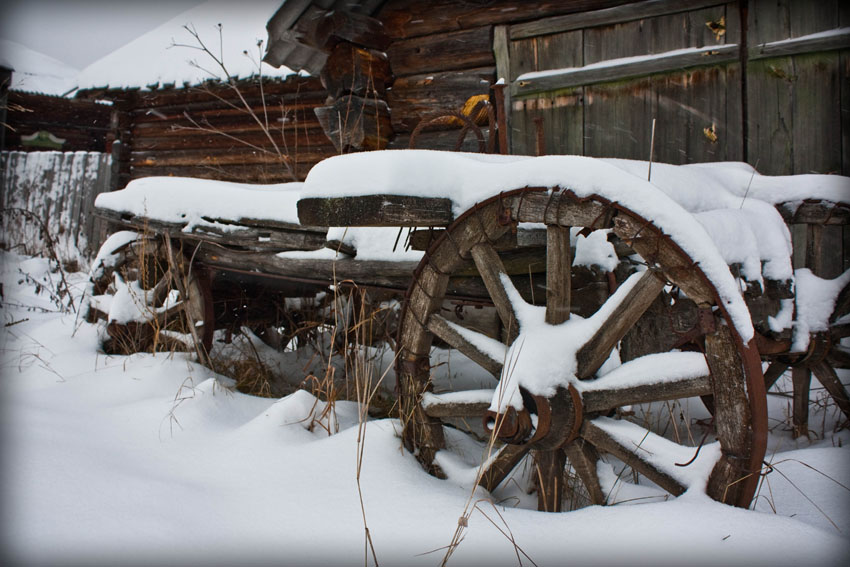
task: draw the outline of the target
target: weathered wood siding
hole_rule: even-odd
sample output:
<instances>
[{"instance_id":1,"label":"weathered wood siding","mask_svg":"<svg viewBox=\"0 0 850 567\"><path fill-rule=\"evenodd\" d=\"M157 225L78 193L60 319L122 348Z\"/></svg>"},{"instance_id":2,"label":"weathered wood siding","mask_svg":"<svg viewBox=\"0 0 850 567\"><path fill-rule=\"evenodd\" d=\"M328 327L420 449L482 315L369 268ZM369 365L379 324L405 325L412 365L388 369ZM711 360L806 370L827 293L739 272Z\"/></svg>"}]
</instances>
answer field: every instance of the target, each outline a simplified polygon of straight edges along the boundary
<instances>
[{"instance_id":1,"label":"weathered wood siding","mask_svg":"<svg viewBox=\"0 0 850 567\"><path fill-rule=\"evenodd\" d=\"M105 224L93 215L93 204L96 196L110 188L111 156L98 152L1 152L0 159L3 192L0 196L0 222L2 226L2 246L22 253L44 254L45 239L39 223L44 223L57 247L56 251L63 260L78 258L78 251L85 256L92 256L97 250L104 236ZM38 221L21 211L29 211Z\"/></svg>"},{"instance_id":2,"label":"weathered wood siding","mask_svg":"<svg viewBox=\"0 0 850 567\"><path fill-rule=\"evenodd\" d=\"M387 96L396 137L389 147L398 148L408 147L411 132L424 117L446 110L458 110L473 96L489 94L491 85L497 80L496 59L493 48L494 29L497 25L608 7L623 4L623 0L523 1L458 2L453 0L438 0L434 2L421 2L409 0L389 0L376 16L383 22L386 33L394 40L387 50L395 80ZM417 140L417 148L453 149L457 139L456 131L422 133ZM470 134L464 149L474 150L478 147Z\"/></svg>"},{"instance_id":3,"label":"weathered wood siding","mask_svg":"<svg viewBox=\"0 0 850 567\"><path fill-rule=\"evenodd\" d=\"M268 183L303 180L312 165L337 152L322 130L313 109L324 104L326 93L318 78L292 77L285 81L245 82L238 85L239 93L228 85L122 92L90 93L115 98L114 127L123 146L116 149L119 166L118 189L132 179L158 175L170 175L243 182Z\"/></svg>"}]
</instances>

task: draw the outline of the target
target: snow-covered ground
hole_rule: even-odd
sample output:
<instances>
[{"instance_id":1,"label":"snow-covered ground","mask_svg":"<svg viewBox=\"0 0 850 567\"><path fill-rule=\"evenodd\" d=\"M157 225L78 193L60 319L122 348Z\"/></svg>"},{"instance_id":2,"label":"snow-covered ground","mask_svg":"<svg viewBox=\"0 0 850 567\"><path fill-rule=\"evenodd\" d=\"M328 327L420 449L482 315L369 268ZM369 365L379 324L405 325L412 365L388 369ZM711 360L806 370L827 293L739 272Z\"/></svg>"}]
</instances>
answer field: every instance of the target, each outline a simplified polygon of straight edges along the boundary
<instances>
[{"instance_id":1,"label":"snow-covered ground","mask_svg":"<svg viewBox=\"0 0 850 567\"><path fill-rule=\"evenodd\" d=\"M366 520L380 565L439 565L470 499L475 504L463 540L448 565L609 565L819 565L842 564L850 554L850 433L833 433L834 414L813 408L811 422L818 439L793 442L781 419L789 400L771 395L772 428L768 458L775 466L761 487L755 512L721 505L692 490L677 498L652 498L558 514L544 514L516 505L517 499L464 486L465 474L452 474L453 481L431 478L401 446L398 422L392 419L371 420L360 431L355 402L336 402L339 431L331 436L319 426L309 430L311 418L325 406L303 390L279 400L253 397L232 390L231 381L179 354L108 356L98 352L98 328L57 310L47 291L56 287L57 276L45 260L2 253L2 413L2 550L5 564L168 565L193 564L360 565L367 564L363 519L357 487L358 433L364 448L360 477ZM76 293L83 289L85 274L69 275ZM466 440L468 454L479 446ZM506 533L524 553L518 554Z\"/></svg>"}]
</instances>

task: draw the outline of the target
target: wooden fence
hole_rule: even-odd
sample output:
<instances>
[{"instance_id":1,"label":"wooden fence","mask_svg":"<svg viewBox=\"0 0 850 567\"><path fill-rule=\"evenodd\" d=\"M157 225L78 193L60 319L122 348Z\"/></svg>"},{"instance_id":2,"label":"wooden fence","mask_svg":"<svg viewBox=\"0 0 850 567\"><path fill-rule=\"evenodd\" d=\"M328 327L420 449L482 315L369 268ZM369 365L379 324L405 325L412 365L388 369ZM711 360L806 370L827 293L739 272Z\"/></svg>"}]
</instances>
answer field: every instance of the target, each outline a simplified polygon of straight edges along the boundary
<instances>
[{"instance_id":1,"label":"wooden fence","mask_svg":"<svg viewBox=\"0 0 850 567\"><path fill-rule=\"evenodd\" d=\"M105 224L93 216L93 203L98 194L109 190L111 175L111 156L102 152L1 152L0 157L0 221L2 228L0 244L4 248L30 254L44 254L47 242L41 226L45 226L55 244L56 252L62 260L82 260L95 254L104 236Z\"/></svg>"}]
</instances>

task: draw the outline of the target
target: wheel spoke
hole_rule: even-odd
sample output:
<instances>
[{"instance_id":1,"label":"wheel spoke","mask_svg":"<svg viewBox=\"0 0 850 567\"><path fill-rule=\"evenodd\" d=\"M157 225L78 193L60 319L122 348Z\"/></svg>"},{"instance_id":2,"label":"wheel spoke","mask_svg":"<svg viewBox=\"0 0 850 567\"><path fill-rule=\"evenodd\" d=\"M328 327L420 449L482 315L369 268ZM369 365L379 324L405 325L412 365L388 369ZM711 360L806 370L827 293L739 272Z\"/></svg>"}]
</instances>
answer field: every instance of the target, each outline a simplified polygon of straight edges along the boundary
<instances>
[{"instance_id":1,"label":"wheel spoke","mask_svg":"<svg viewBox=\"0 0 850 567\"><path fill-rule=\"evenodd\" d=\"M530 448L528 445L514 445L506 444L500 449L498 454L485 464L479 481L479 485L491 492L502 482L527 454Z\"/></svg>"},{"instance_id":2,"label":"wheel spoke","mask_svg":"<svg viewBox=\"0 0 850 567\"><path fill-rule=\"evenodd\" d=\"M850 418L850 396L839 378L833 368L825 362L821 361L810 368L819 381L829 393L832 397L840 410L844 413L845 417Z\"/></svg>"},{"instance_id":3,"label":"wheel spoke","mask_svg":"<svg viewBox=\"0 0 850 567\"><path fill-rule=\"evenodd\" d=\"M550 224L547 228L547 292L545 321L550 324L556 325L568 320L570 316L571 290L571 270L572 264L570 244L570 228Z\"/></svg>"},{"instance_id":4,"label":"wheel spoke","mask_svg":"<svg viewBox=\"0 0 850 567\"><path fill-rule=\"evenodd\" d=\"M562 448L551 450L537 450L533 452L534 460L534 469L537 481L538 501L538 511L561 512L565 486L564 479L566 459L566 455Z\"/></svg>"},{"instance_id":5,"label":"wheel spoke","mask_svg":"<svg viewBox=\"0 0 850 567\"><path fill-rule=\"evenodd\" d=\"M441 316L434 314L428 320L428 330L435 335L465 355L497 378L501 374L503 356L500 361L481 348L472 343L463 331L459 330L457 327ZM491 341L503 350L505 349L499 342L477 333L481 341Z\"/></svg>"},{"instance_id":6,"label":"wheel spoke","mask_svg":"<svg viewBox=\"0 0 850 567\"><path fill-rule=\"evenodd\" d=\"M827 355L827 361L835 368L850 369L850 352L840 345L834 345Z\"/></svg>"},{"instance_id":7,"label":"wheel spoke","mask_svg":"<svg viewBox=\"0 0 850 567\"><path fill-rule=\"evenodd\" d=\"M595 505L604 505L606 499L600 484L597 472L598 453L590 443L583 439L577 439L565 445L564 450L569 461L583 483L589 494L591 503Z\"/></svg>"},{"instance_id":8,"label":"wheel spoke","mask_svg":"<svg viewBox=\"0 0 850 567\"><path fill-rule=\"evenodd\" d=\"M788 365L781 362L772 362L764 373L765 391L769 390L784 373L788 369Z\"/></svg>"},{"instance_id":9,"label":"wheel spoke","mask_svg":"<svg viewBox=\"0 0 850 567\"><path fill-rule=\"evenodd\" d=\"M648 459L655 453L667 453L667 450L657 450L652 446L675 445L678 450L682 447L654 435L647 431L637 442L626 443L614 437L594 422L598 421L603 424L607 422L624 424L628 422L614 422L605 418L599 418L593 421L586 421L582 427L581 436L599 449L613 455L635 470L675 496L681 495L687 489L682 483ZM634 428L643 429L633 424L628 424Z\"/></svg>"},{"instance_id":10,"label":"wheel spoke","mask_svg":"<svg viewBox=\"0 0 850 567\"><path fill-rule=\"evenodd\" d=\"M589 389L582 392L582 400L585 412L598 412L628 405L658 401L666 401L675 399L708 395L712 393L711 383L708 375L703 376L691 377L668 380L654 384L648 384L618 388L614 387Z\"/></svg>"},{"instance_id":11,"label":"wheel spoke","mask_svg":"<svg viewBox=\"0 0 850 567\"><path fill-rule=\"evenodd\" d=\"M486 242L482 242L473 247L470 252L472 257L498 313L503 325L507 332L509 343L516 336L518 325L513 309L501 279L501 274L507 273L502 262L493 246Z\"/></svg>"},{"instance_id":12,"label":"wheel spoke","mask_svg":"<svg viewBox=\"0 0 850 567\"><path fill-rule=\"evenodd\" d=\"M850 336L850 322L843 323L834 325L830 328L830 335L833 341L837 342L844 338Z\"/></svg>"},{"instance_id":13,"label":"wheel spoke","mask_svg":"<svg viewBox=\"0 0 850 567\"><path fill-rule=\"evenodd\" d=\"M422 406L426 415L437 418L454 417L483 417L490 405L494 392L493 390L474 390L468 391L450 392L439 394L428 392L423 393Z\"/></svg>"},{"instance_id":14,"label":"wheel spoke","mask_svg":"<svg viewBox=\"0 0 850 567\"><path fill-rule=\"evenodd\" d=\"M615 346L648 308L662 290L665 284L664 280L657 276L654 271L646 270L624 296L615 295L608 301L618 301L617 305L612 309L610 314L600 326L593 336L577 353L577 377L582 380L592 377L610 355ZM606 309L607 303L600 310Z\"/></svg>"}]
</instances>

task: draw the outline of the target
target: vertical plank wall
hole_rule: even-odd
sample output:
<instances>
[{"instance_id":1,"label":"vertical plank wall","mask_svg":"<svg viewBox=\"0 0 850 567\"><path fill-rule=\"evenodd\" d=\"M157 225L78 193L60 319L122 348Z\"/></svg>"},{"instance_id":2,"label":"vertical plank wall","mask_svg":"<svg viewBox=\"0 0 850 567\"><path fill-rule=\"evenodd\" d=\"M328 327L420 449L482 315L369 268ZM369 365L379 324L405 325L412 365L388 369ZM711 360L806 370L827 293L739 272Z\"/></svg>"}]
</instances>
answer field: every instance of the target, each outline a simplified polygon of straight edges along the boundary
<instances>
[{"instance_id":1,"label":"vertical plank wall","mask_svg":"<svg viewBox=\"0 0 850 567\"><path fill-rule=\"evenodd\" d=\"M84 256L93 256L100 244L106 226L93 216L93 207L96 196L110 188L111 157L106 153L80 152L3 152L0 158L4 191L0 198L0 213L2 220L2 243L5 248L28 254L45 254L45 242L39 223L16 211L22 209L28 211L47 225L51 237L56 243L57 253L62 260L79 259L78 251Z\"/></svg>"},{"instance_id":2,"label":"vertical plank wall","mask_svg":"<svg viewBox=\"0 0 850 567\"><path fill-rule=\"evenodd\" d=\"M748 0L743 11L741 2L671 2L645 15L649 2L565 18L505 26L507 61L497 61L497 67L508 68L512 89L511 142L513 154L535 154L535 119L544 119L545 152L648 160L653 117L656 121L654 160L677 164L713 161L747 161L765 175L820 173L850 175L850 44L845 37L826 48L801 48L788 54L768 44L850 26L850 7L836 0ZM526 72L588 68L617 59L668 53L686 48L712 48L716 61L654 71L629 73L630 62L621 62L618 73L584 73L585 82L575 84L568 78L547 91L524 94L519 79ZM811 267L819 276L832 279L850 267L850 226L824 223L791 224L795 267ZM745 43L747 59L742 58L738 46Z\"/></svg>"}]
</instances>

